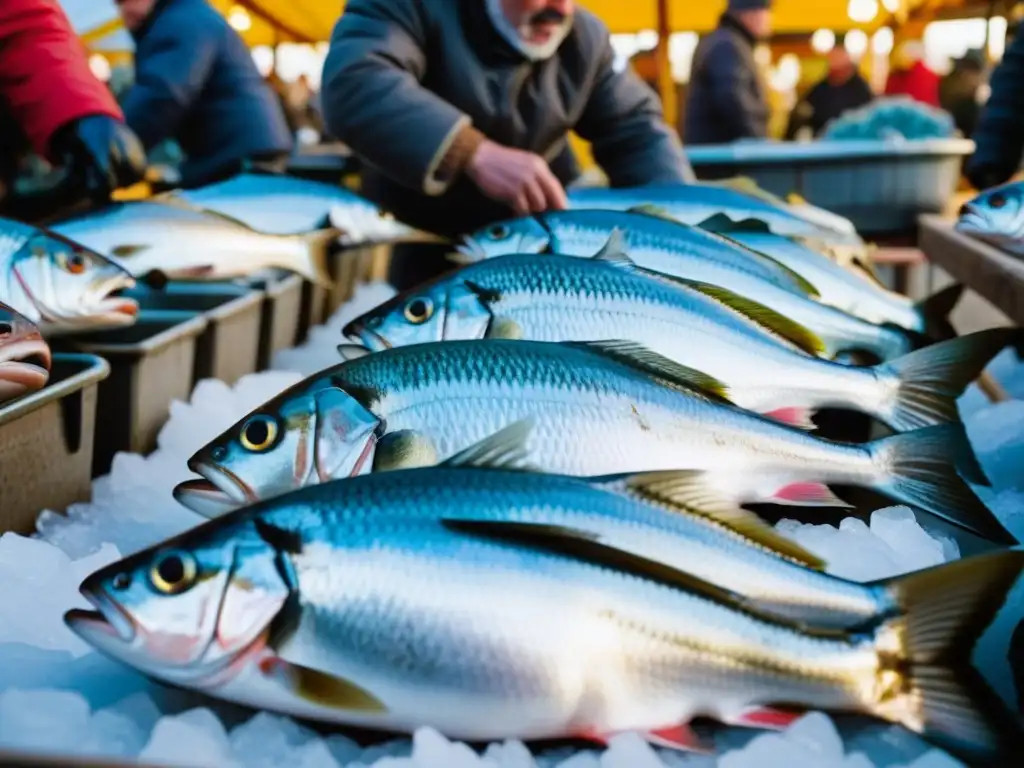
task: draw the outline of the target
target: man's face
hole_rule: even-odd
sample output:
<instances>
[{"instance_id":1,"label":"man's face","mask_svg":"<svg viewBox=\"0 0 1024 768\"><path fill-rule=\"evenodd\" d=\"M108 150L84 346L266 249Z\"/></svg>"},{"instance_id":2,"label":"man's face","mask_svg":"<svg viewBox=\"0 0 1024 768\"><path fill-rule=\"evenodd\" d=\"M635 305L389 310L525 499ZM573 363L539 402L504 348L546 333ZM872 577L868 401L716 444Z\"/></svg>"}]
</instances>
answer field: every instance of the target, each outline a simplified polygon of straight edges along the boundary
<instances>
[{"instance_id":1,"label":"man's face","mask_svg":"<svg viewBox=\"0 0 1024 768\"><path fill-rule=\"evenodd\" d=\"M574 0L502 0L502 6L506 17L518 33L523 43L540 57L553 54L568 34L571 27L574 8Z\"/></svg>"},{"instance_id":2,"label":"man's face","mask_svg":"<svg viewBox=\"0 0 1024 768\"><path fill-rule=\"evenodd\" d=\"M119 12L126 27L130 30L135 30L139 28L151 12L156 0L116 0Z\"/></svg>"},{"instance_id":3,"label":"man's face","mask_svg":"<svg viewBox=\"0 0 1024 768\"><path fill-rule=\"evenodd\" d=\"M766 40L771 36L772 28L772 13L770 9L752 9L754 10L743 11L741 15L741 20L753 36L759 40Z\"/></svg>"}]
</instances>

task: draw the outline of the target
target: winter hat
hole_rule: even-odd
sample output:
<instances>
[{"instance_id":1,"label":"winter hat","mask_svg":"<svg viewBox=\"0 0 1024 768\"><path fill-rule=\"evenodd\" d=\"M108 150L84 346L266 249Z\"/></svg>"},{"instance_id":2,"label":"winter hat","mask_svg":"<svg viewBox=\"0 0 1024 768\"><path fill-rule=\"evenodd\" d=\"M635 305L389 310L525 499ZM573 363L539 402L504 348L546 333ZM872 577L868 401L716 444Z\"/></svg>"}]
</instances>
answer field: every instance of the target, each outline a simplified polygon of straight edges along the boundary
<instances>
[{"instance_id":1,"label":"winter hat","mask_svg":"<svg viewBox=\"0 0 1024 768\"><path fill-rule=\"evenodd\" d=\"M771 7L771 0L728 0L728 10L735 11L763 10Z\"/></svg>"}]
</instances>

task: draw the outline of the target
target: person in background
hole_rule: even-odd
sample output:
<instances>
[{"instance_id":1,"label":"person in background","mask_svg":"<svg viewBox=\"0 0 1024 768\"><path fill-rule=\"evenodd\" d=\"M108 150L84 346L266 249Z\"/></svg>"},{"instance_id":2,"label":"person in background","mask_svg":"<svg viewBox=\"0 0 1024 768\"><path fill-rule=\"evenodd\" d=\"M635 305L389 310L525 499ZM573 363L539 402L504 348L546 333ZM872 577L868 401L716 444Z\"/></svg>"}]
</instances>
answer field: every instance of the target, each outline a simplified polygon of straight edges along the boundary
<instances>
[{"instance_id":1,"label":"person in background","mask_svg":"<svg viewBox=\"0 0 1024 768\"><path fill-rule=\"evenodd\" d=\"M766 85L755 59L754 50L757 43L768 39L771 32L771 18L770 0L729 0L727 10L721 17L717 29L701 40L694 53L686 107L684 139L688 144L709 144L728 143L745 138L762 139L767 137L770 112Z\"/></svg>"},{"instance_id":2,"label":"person in background","mask_svg":"<svg viewBox=\"0 0 1024 768\"><path fill-rule=\"evenodd\" d=\"M321 101L328 130L367 164L362 190L382 206L410 224L447 236L456 236L511 216L567 207L565 188L580 172L567 140L570 130L591 142L595 158L614 186L684 182L693 178L676 134L664 124L659 98L630 70L615 72L609 31L597 17L568 0L350 0L334 31L322 76Z\"/></svg>"},{"instance_id":3,"label":"person in background","mask_svg":"<svg viewBox=\"0 0 1024 768\"><path fill-rule=\"evenodd\" d=\"M802 128L810 128L814 137L820 136L827 123L846 112L869 104L875 98L868 83L860 74L853 60L841 41L837 43L827 55L828 71L827 76L813 86L793 109L786 133L786 139L793 139Z\"/></svg>"},{"instance_id":4,"label":"person in background","mask_svg":"<svg viewBox=\"0 0 1024 768\"><path fill-rule=\"evenodd\" d=\"M115 189L132 185L143 178L147 158L137 137L124 123L123 115L108 88L93 76L83 47L57 3L50 0L3 0L0 4L0 111L3 115L0 143L0 183L6 191L13 181L19 162L19 150L27 144L40 156L68 169L70 179L85 193L100 200Z\"/></svg>"},{"instance_id":5,"label":"person in background","mask_svg":"<svg viewBox=\"0 0 1024 768\"><path fill-rule=\"evenodd\" d=\"M885 90L885 96L903 95L930 106L939 107L939 76L928 67L924 60L925 51L923 43L919 41L906 41L897 50L893 58L894 67L889 75Z\"/></svg>"},{"instance_id":6,"label":"person in background","mask_svg":"<svg viewBox=\"0 0 1024 768\"><path fill-rule=\"evenodd\" d=\"M977 49L973 49L966 52L964 56L954 60L952 70L940 83L940 104L953 118L957 128L966 139L972 137L981 112L979 94L985 78L986 62L983 52Z\"/></svg>"},{"instance_id":7,"label":"person in background","mask_svg":"<svg viewBox=\"0 0 1024 768\"><path fill-rule=\"evenodd\" d=\"M1002 61L993 71L990 82L990 95L981 113L972 136L976 146L975 152L968 161L965 174L974 187L981 190L1007 182L1020 170L1024 145L1024 35L1018 29L1006 47Z\"/></svg>"},{"instance_id":8,"label":"person in background","mask_svg":"<svg viewBox=\"0 0 1024 768\"><path fill-rule=\"evenodd\" d=\"M279 102L259 73L244 42L221 15L204 0L116 0L123 21L135 40L135 83L123 99L123 108L127 121L149 149L172 137L179 143L187 158L181 167L183 187L197 187L235 174L252 163L282 169L294 144Z\"/></svg>"}]
</instances>

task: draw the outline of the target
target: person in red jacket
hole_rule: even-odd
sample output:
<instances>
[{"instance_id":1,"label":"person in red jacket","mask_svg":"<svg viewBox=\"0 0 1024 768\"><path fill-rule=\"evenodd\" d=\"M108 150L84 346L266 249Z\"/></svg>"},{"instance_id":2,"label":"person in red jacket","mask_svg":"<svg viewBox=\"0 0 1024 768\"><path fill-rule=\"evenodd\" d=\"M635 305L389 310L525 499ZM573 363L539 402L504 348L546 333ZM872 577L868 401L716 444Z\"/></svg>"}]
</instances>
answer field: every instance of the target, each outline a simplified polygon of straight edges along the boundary
<instances>
[{"instance_id":1,"label":"person in red jacket","mask_svg":"<svg viewBox=\"0 0 1024 768\"><path fill-rule=\"evenodd\" d=\"M133 184L142 178L145 170L145 153L137 137L125 124L122 113L110 92L91 72L84 48L56 0L1 0L0 5L0 103L7 113L8 121L15 124L37 154L68 170L70 175L91 197L103 197L114 189ZM16 157L0 157L0 169L6 166L8 184L13 173ZM0 142L0 154L12 154L12 142Z\"/></svg>"},{"instance_id":2,"label":"person in red jacket","mask_svg":"<svg viewBox=\"0 0 1024 768\"><path fill-rule=\"evenodd\" d=\"M888 78L885 90L886 96L904 95L929 106L940 107L939 91L940 77L923 62L924 52L923 44L916 41L908 41L901 46L894 58L894 68Z\"/></svg>"}]
</instances>

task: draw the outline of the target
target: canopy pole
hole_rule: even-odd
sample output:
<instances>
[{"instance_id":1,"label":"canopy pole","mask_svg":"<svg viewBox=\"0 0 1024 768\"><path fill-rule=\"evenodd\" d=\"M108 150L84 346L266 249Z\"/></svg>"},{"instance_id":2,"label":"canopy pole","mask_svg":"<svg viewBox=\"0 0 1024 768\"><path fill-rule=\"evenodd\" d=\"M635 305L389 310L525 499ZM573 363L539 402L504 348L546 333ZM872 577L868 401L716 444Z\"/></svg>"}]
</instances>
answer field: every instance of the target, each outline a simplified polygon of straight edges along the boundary
<instances>
[{"instance_id":1,"label":"canopy pole","mask_svg":"<svg viewBox=\"0 0 1024 768\"><path fill-rule=\"evenodd\" d=\"M678 121L678 114L675 84L673 80L671 64L669 53L669 44L671 32L670 0L657 0L657 28L658 40L655 52L655 56L657 69L659 94L662 102L665 120L671 128L675 129Z\"/></svg>"}]
</instances>

